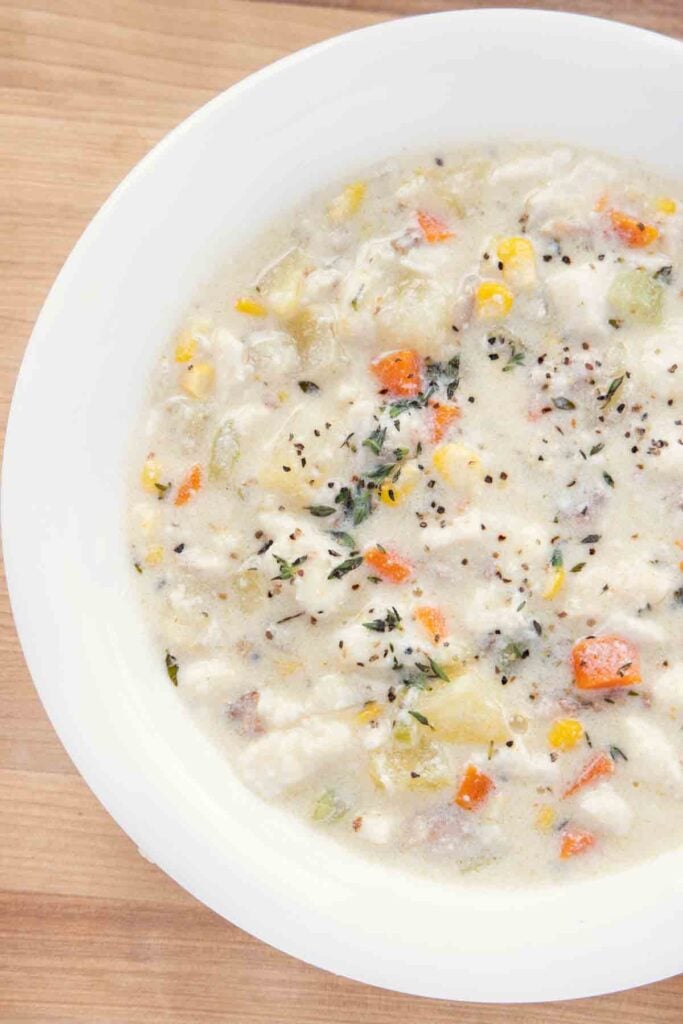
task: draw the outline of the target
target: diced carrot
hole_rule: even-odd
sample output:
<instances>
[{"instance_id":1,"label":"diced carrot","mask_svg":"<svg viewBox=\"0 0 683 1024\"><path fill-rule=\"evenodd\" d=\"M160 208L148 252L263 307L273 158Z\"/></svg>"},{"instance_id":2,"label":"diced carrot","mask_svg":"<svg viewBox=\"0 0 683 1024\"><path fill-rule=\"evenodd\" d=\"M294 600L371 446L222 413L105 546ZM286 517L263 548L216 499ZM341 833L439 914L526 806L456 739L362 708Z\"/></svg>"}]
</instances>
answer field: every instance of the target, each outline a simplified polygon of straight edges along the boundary
<instances>
[{"instance_id":1,"label":"diced carrot","mask_svg":"<svg viewBox=\"0 0 683 1024\"><path fill-rule=\"evenodd\" d=\"M174 503L177 506L183 506L201 489L201 469L199 465L195 465L190 470L180 485Z\"/></svg>"},{"instance_id":2,"label":"diced carrot","mask_svg":"<svg viewBox=\"0 0 683 1024\"><path fill-rule=\"evenodd\" d=\"M563 797L568 797L589 786L601 780L611 776L614 772L614 763L611 757L603 753L598 753L588 761L575 780L563 793Z\"/></svg>"},{"instance_id":3,"label":"diced carrot","mask_svg":"<svg viewBox=\"0 0 683 1024\"><path fill-rule=\"evenodd\" d=\"M392 395L402 397L414 397L422 391L422 361L418 353L412 349L390 351L378 357L371 364L371 369L383 390L387 390Z\"/></svg>"},{"instance_id":4,"label":"diced carrot","mask_svg":"<svg viewBox=\"0 0 683 1024\"><path fill-rule=\"evenodd\" d=\"M434 216L422 211L417 211L417 219L424 238L427 243L432 244L445 241L453 237L453 234L443 222Z\"/></svg>"},{"instance_id":5,"label":"diced carrot","mask_svg":"<svg viewBox=\"0 0 683 1024\"><path fill-rule=\"evenodd\" d=\"M583 639L574 644L571 655L574 678L577 688L585 690L602 689L637 685L641 680L638 649L629 641L616 635L602 635Z\"/></svg>"},{"instance_id":6,"label":"diced carrot","mask_svg":"<svg viewBox=\"0 0 683 1024\"><path fill-rule=\"evenodd\" d=\"M461 415L461 410L457 405L447 403L432 401L429 404L432 422L431 429L431 438L432 442L437 443L445 437L450 427Z\"/></svg>"},{"instance_id":7,"label":"diced carrot","mask_svg":"<svg viewBox=\"0 0 683 1024\"><path fill-rule=\"evenodd\" d=\"M442 611L438 607L425 605L415 608L414 613L414 617L429 635L433 642L437 642L448 635L448 629L445 617Z\"/></svg>"},{"instance_id":8,"label":"diced carrot","mask_svg":"<svg viewBox=\"0 0 683 1024\"><path fill-rule=\"evenodd\" d=\"M646 224L616 210L611 210L610 217L612 228L624 244L631 248L641 248L652 244L659 236L659 231L655 226Z\"/></svg>"},{"instance_id":9,"label":"diced carrot","mask_svg":"<svg viewBox=\"0 0 683 1024\"><path fill-rule=\"evenodd\" d=\"M563 831L560 852L560 859L568 859L574 856L582 854L586 852L595 845L596 840L593 834L584 830L576 828L571 828Z\"/></svg>"},{"instance_id":10,"label":"diced carrot","mask_svg":"<svg viewBox=\"0 0 683 1024\"><path fill-rule=\"evenodd\" d=\"M405 582L411 577L413 570L412 564L395 552L389 551L379 547L373 547L364 552L365 563L380 577L388 582L399 584Z\"/></svg>"},{"instance_id":11,"label":"diced carrot","mask_svg":"<svg viewBox=\"0 0 683 1024\"><path fill-rule=\"evenodd\" d=\"M495 784L489 776L482 772L474 764L468 764L466 768L454 800L457 805L466 810L477 810L484 803L495 788Z\"/></svg>"}]
</instances>

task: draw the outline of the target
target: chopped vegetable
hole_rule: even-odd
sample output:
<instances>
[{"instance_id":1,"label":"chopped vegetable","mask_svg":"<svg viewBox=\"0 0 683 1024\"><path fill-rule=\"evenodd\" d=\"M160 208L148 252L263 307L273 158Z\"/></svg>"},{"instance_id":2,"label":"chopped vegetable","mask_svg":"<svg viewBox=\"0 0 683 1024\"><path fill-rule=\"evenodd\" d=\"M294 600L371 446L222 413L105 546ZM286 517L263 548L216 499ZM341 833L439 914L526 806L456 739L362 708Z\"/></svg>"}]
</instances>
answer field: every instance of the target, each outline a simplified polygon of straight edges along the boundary
<instances>
[{"instance_id":1,"label":"chopped vegetable","mask_svg":"<svg viewBox=\"0 0 683 1024\"><path fill-rule=\"evenodd\" d=\"M555 749L566 751L573 749L581 740L584 734L584 730L582 725L578 720L572 719L564 719L556 721L552 726L548 734L548 739L549 745Z\"/></svg>"},{"instance_id":2,"label":"chopped vegetable","mask_svg":"<svg viewBox=\"0 0 683 1024\"><path fill-rule=\"evenodd\" d=\"M390 791L437 789L451 785L452 781L451 769L439 745L430 738L432 733L425 729L421 729L419 738L413 742L413 734L407 724L402 724L406 737L398 740L400 745L383 746L371 754L369 767L371 778L378 787Z\"/></svg>"},{"instance_id":3,"label":"chopped vegetable","mask_svg":"<svg viewBox=\"0 0 683 1024\"><path fill-rule=\"evenodd\" d=\"M611 210L610 215L611 227L625 245L631 248L639 248L646 247L654 243L659 238L659 231L655 226L645 224L617 210Z\"/></svg>"},{"instance_id":4,"label":"chopped vegetable","mask_svg":"<svg viewBox=\"0 0 683 1024\"><path fill-rule=\"evenodd\" d=\"M445 241L453 237L453 234L443 222L436 217L422 211L417 211L417 219L424 238L427 243L433 244Z\"/></svg>"},{"instance_id":5,"label":"chopped vegetable","mask_svg":"<svg viewBox=\"0 0 683 1024\"><path fill-rule=\"evenodd\" d=\"M586 853L596 842L595 836L591 832L576 828L568 828L562 834L562 838L560 850L560 859L566 859Z\"/></svg>"},{"instance_id":6,"label":"chopped vegetable","mask_svg":"<svg viewBox=\"0 0 683 1024\"><path fill-rule=\"evenodd\" d=\"M474 764L468 764L462 778L454 800L457 805L466 810L478 810L487 800L495 788L495 784L489 776L482 772Z\"/></svg>"},{"instance_id":7,"label":"chopped vegetable","mask_svg":"<svg viewBox=\"0 0 683 1024\"><path fill-rule=\"evenodd\" d=\"M479 318L487 320L505 318L510 312L514 302L514 296L508 287L500 282L488 280L481 283L475 291L475 307Z\"/></svg>"},{"instance_id":8,"label":"chopped vegetable","mask_svg":"<svg viewBox=\"0 0 683 1024\"><path fill-rule=\"evenodd\" d=\"M565 570L562 566L558 566L553 572L547 587L543 593L544 600L551 600L555 598L562 588L564 584L566 574Z\"/></svg>"},{"instance_id":9,"label":"chopped vegetable","mask_svg":"<svg viewBox=\"0 0 683 1024\"><path fill-rule=\"evenodd\" d=\"M386 550L378 546L366 550L363 557L366 564L373 572L387 582L398 584L406 582L413 574L413 565L396 552Z\"/></svg>"},{"instance_id":10,"label":"chopped vegetable","mask_svg":"<svg viewBox=\"0 0 683 1024\"><path fill-rule=\"evenodd\" d=\"M476 452L458 443L447 443L441 445L434 450L432 457L432 462L435 470L448 484L458 487L466 486L471 487L475 482L479 482L483 476L483 472L480 460Z\"/></svg>"},{"instance_id":11,"label":"chopped vegetable","mask_svg":"<svg viewBox=\"0 0 683 1024\"><path fill-rule=\"evenodd\" d=\"M198 399L205 399L209 394L213 388L215 375L215 371L213 366L207 363L196 363L189 366L183 378L182 385L184 391L192 397Z\"/></svg>"},{"instance_id":12,"label":"chopped vegetable","mask_svg":"<svg viewBox=\"0 0 683 1024\"><path fill-rule=\"evenodd\" d=\"M613 281L608 294L608 300L615 313L624 320L629 319L639 322L655 324L661 322L664 296L664 287L656 281L643 269L624 269L618 272Z\"/></svg>"},{"instance_id":13,"label":"chopped vegetable","mask_svg":"<svg viewBox=\"0 0 683 1024\"><path fill-rule=\"evenodd\" d=\"M461 409L456 405L432 400L429 404L431 415L431 441L438 444L447 434L450 428L461 416Z\"/></svg>"},{"instance_id":14,"label":"chopped vegetable","mask_svg":"<svg viewBox=\"0 0 683 1024\"><path fill-rule=\"evenodd\" d=\"M330 789L322 793L315 803L312 814L312 820L321 823L332 823L342 818L349 810L348 806L338 797L334 791Z\"/></svg>"},{"instance_id":15,"label":"chopped vegetable","mask_svg":"<svg viewBox=\"0 0 683 1024\"><path fill-rule=\"evenodd\" d=\"M376 701L371 701L366 703L361 711L357 713L356 718L357 721L362 724L366 724L376 719L382 710L382 705Z\"/></svg>"},{"instance_id":16,"label":"chopped vegetable","mask_svg":"<svg viewBox=\"0 0 683 1024\"><path fill-rule=\"evenodd\" d=\"M506 281L515 287L524 288L532 286L536 281L534 250L532 242L526 237L508 237L500 240L497 246L497 253L498 259L503 265L503 275Z\"/></svg>"},{"instance_id":17,"label":"chopped vegetable","mask_svg":"<svg viewBox=\"0 0 683 1024\"><path fill-rule=\"evenodd\" d=\"M259 318L267 316L267 308L260 302L252 297L244 296L236 299L235 304L235 309L239 312L248 316Z\"/></svg>"},{"instance_id":18,"label":"chopped vegetable","mask_svg":"<svg viewBox=\"0 0 683 1024\"><path fill-rule=\"evenodd\" d=\"M340 563L328 574L327 579L339 579L361 566L363 562L363 556L354 556Z\"/></svg>"},{"instance_id":19,"label":"chopped vegetable","mask_svg":"<svg viewBox=\"0 0 683 1024\"><path fill-rule=\"evenodd\" d=\"M214 481L225 480L228 476L239 456L240 451L234 421L230 418L225 418L217 430L212 442L208 471L209 478Z\"/></svg>"},{"instance_id":20,"label":"chopped vegetable","mask_svg":"<svg viewBox=\"0 0 683 1024\"><path fill-rule=\"evenodd\" d=\"M675 200L667 197L659 197L655 202L655 207L658 212L665 215L672 215L676 213L677 209L677 204Z\"/></svg>"},{"instance_id":21,"label":"chopped vegetable","mask_svg":"<svg viewBox=\"0 0 683 1024\"><path fill-rule=\"evenodd\" d=\"M180 485L174 502L175 506L180 507L185 505L200 489L202 485L202 480L201 467L195 464L190 470Z\"/></svg>"},{"instance_id":22,"label":"chopped vegetable","mask_svg":"<svg viewBox=\"0 0 683 1024\"><path fill-rule=\"evenodd\" d=\"M457 743L470 743L487 746L492 742L498 744L508 741L510 733L501 706L483 693L480 679L469 679L465 676L451 684L428 691L421 695L418 707L427 715L439 739Z\"/></svg>"},{"instance_id":23,"label":"chopped vegetable","mask_svg":"<svg viewBox=\"0 0 683 1024\"><path fill-rule=\"evenodd\" d=\"M328 208L328 218L335 223L340 223L352 217L359 211L366 194L366 184L360 180L346 186L340 194L333 200Z\"/></svg>"},{"instance_id":24,"label":"chopped vegetable","mask_svg":"<svg viewBox=\"0 0 683 1024\"><path fill-rule=\"evenodd\" d=\"M157 493L157 485L160 481L161 475L161 469L159 465L153 457L149 456L144 462L140 477L142 487L149 493L153 494Z\"/></svg>"},{"instance_id":25,"label":"chopped vegetable","mask_svg":"<svg viewBox=\"0 0 683 1024\"><path fill-rule=\"evenodd\" d=\"M390 506L400 505L416 487L422 475L415 462L407 462L401 469L398 481L393 478L385 480L379 488L379 497L382 502Z\"/></svg>"},{"instance_id":26,"label":"chopped vegetable","mask_svg":"<svg viewBox=\"0 0 683 1024\"><path fill-rule=\"evenodd\" d=\"M641 682L638 650L630 641L615 635L605 635L584 638L573 645L571 658L575 683L578 688L583 690L604 689L633 686Z\"/></svg>"},{"instance_id":27,"label":"chopped vegetable","mask_svg":"<svg viewBox=\"0 0 683 1024\"><path fill-rule=\"evenodd\" d=\"M538 810L535 821L535 826L538 831L545 833L550 832L555 822L555 810L548 804L543 804Z\"/></svg>"},{"instance_id":28,"label":"chopped vegetable","mask_svg":"<svg viewBox=\"0 0 683 1024\"><path fill-rule=\"evenodd\" d=\"M611 776L614 772L614 762L611 757L603 753L597 753L588 761L575 780L562 794L564 798L571 796L588 787Z\"/></svg>"},{"instance_id":29,"label":"chopped vegetable","mask_svg":"<svg viewBox=\"0 0 683 1024\"><path fill-rule=\"evenodd\" d=\"M410 349L389 352L377 357L371 364L370 368L383 390L394 396L403 397L416 397L422 390L422 360L418 353Z\"/></svg>"},{"instance_id":30,"label":"chopped vegetable","mask_svg":"<svg viewBox=\"0 0 683 1024\"><path fill-rule=\"evenodd\" d=\"M146 566L151 567L157 566L163 561L164 555L164 548L160 545L154 545L148 549L145 555L144 560Z\"/></svg>"},{"instance_id":31,"label":"chopped vegetable","mask_svg":"<svg viewBox=\"0 0 683 1024\"><path fill-rule=\"evenodd\" d=\"M183 332L179 338L174 351L174 358L177 363L188 363L192 361L195 356L197 349L197 342L192 336L191 332Z\"/></svg>"},{"instance_id":32,"label":"chopped vegetable","mask_svg":"<svg viewBox=\"0 0 683 1024\"><path fill-rule=\"evenodd\" d=\"M448 629L445 617L441 609L435 606L423 605L414 609L414 617L428 634L433 643L437 643L448 636Z\"/></svg>"}]
</instances>

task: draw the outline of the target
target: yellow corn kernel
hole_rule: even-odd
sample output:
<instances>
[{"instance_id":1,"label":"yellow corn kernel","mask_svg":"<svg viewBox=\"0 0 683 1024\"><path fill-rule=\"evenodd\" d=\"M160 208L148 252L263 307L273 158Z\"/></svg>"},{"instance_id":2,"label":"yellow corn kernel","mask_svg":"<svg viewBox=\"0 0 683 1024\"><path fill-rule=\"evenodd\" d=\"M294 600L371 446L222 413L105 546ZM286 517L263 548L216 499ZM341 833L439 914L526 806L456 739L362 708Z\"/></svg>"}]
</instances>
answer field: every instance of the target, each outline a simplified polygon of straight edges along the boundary
<instances>
[{"instance_id":1,"label":"yellow corn kernel","mask_svg":"<svg viewBox=\"0 0 683 1024\"><path fill-rule=\"evenodd\" d=\"M508 237L500 240L497 246L497 259L503 263L503 275L506 281L518 287L528 287L534 284L536 280L534 249L532 242L527 237Z\"/></svg>"},{"instance_id":2,"label":"yellow corn kernel","mask_svg":"<svg viewBox=\"0 0 683 1024\"><path fill-rule=\"evenodd\" d=\"M183 380L182 384L184 391L196 399L205 399L213 388L215 373L214 368L211 364L203 363L197 363L188 368Z\"/></svg>"},{"instance_id":3,"label":"yellow corn kernel","mask_svg":"<svg viewBox=\"0 0 683 1024\"><path fill-rule=\"evenodd\" d=\"M143 466L140 477L141 484L144 490L152 494L158 494L156 485L160 482L161 474L161 470L159 464L152 458L148 456Z\"/></svg>"},{"instance_id":4,"label":"yellow corn kernel","mask_svg":"<svg viewBox=\"0 0 683 1024\"><path fill-rule=\"evenodd\" d=\"M356 716L357 721L362 724L366 724L370 722L380 714L382 707L380 703L376 701L373 701L366 703L362 710Z\"/></svg>"},{"instance_id":5,"label":"yellow corn kernel","mask_svg":"<svg viewBox=\"0 0 683 1024\"><path fill-rule=\"evenodd\" d=\"M555 820L555 813L553 809L550 805L546 804L540 807L536 817L535 824L536 829L542 832L549 832L553 827Z\"/></svg>"},{"instance_id":6,"label":"yellow corn kernel","mask_svg":"<svg viewBox=\"0 0 683 1024\"><path fill-rule=\"evenodd\" d=\"M265 317L267 314L267 309L262 303L248 296L243 296L236 299L234 307L237 311L243 314L254 317Z\"/></svg>"},{"instance_id":7,"label":"yellow corn kernel","mask_svg":"<svg viewBox=\"0 0 683 1024\"><path fill-rule=\"evenodd\" d=\"M147 566L152 567L160 564L163 560L164 554L164 549L160 544L149 547L145 555L144 561Z\"/></svg>"},{"instance_id":8,"label":"yellow corn kernel","mask_svg":"<svg viewBox=\"0 0 683 1024\"><path fill-rule=\"evenodd\" d=\"M279 674L283 677L288 677L294 674L303 667L300 661L293 659L278 659L275 663Z\"/></svg>"},{"instance_id":9,"label":"yellow corn kernel","mask_svg":"<svg viewBox=\"0 0 683 1024\"><path fill-rule=\"evenodd\" d=\"M190 332L184 331L179 337L175 348L174 355L175 361L179 363L188 363L192 361L197 351L197 343Z\"/></svg>"},{"instance_id":10,"label":"yellow corn kernel","mask_svg":"<svg viewBox=\"0 0 683 1024\"><path fill-rule=\"evenodd\" d=\"M547 600L551 600L555 598L563 586L566 574L564 568L558 567L553 574L549 584L543 594L543 598Z\"/></svg>"},{"instance_id":11,"label":"yellow corn kernel","mask_svg":"<svg viewBox=\"0 0 683 1024\"><path fill-rule=\"evenodd\" d=\"M432 457L432 462L435 470L447 483L456 484L465 475L474 474L479 477L483 474L480 459L475 452L458 443L449 443L438 446L434 451Z\"/></svg>"},{"instance_id":12,"label":"yellow corn kernel","mask_svg":"<svg viewBox=\"0 0 683 1024\"><path fill-rule=\"evenodd\" d=\"M573 749L584 736L584 731L583 727L579 721L574 719L563 719L554 722L549 731L548 736L549 745L555 749L559 749L565 751Z\"/></svg>"},{"instance_id":13,"label":"yellow corn kernel","mask_svg":"<svg viewBox=\"0 0 683 1024\"><path fill-rule=\"evenodd\" d=\"M677 203L673 199L666 197L659 197L655 202L655 207L658 212L667 215L672 215L676 213L677 209Z\"/></svg>"},{"instance_id":14,"label":"yellow corn kernel","mask_svg":"<svg viewBox=\"0 0 683 1024\"><path fill-rule=\"evenodd\" d=\"M328 209L328 218L334 222L341 222L351 217L357 213L365 197L366 191L366 186L364 182L360 181L347 185L337 197L333 200Z\"/></svg>"},{"instance_id":15,"label":"yellow corn kernel","mask_svg":"<svg viewBox=\"0 0 683 1024\"><path fill-rule=\"evenodd\" d=\"M420 471L414 463L410 462L405 464L402 469L398 480L394 481L390 478L383 482L378 492L381 501L390 506L395 506L401 504L415 488L421 475Z\"/></svg>"},{"instance_id":16,"label":"yellow corn kernel","mask_svg":"<svg viewBox=\"0 0 683 1024\"><path fill-rule=\"evenodd\" d=\"M406 745L412 743L414 738L413 731L409 725L405 723L399 722L393 726L392 736L395 742Z\"/></svg>"},{"instance_id":17,"label":"yellow corn kernel","mask_svg":"<svg viewBox=\"0 0 683 1024\"><path fill-rule=\"evenodd\" d=\"M495 281L483 281L478 287L475 294L475 305L479 319L500 319L508 315L512 308L514 300L513 294L505 284Z\"/></svg>"}]
</instances>

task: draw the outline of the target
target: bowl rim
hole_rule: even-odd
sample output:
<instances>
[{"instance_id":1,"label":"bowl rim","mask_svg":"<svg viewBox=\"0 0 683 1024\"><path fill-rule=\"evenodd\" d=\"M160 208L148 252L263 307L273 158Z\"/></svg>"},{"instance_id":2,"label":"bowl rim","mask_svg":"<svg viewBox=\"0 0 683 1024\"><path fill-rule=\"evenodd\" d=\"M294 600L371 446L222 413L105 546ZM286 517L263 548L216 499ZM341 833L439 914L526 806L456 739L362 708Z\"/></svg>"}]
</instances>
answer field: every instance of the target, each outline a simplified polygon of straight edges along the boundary
<instances>
[{"instance_id":1,"label":"bowl rim","mask_svg":"<svg viewBox=\"0 0 683 1024\"><path fill-rule=\"evenodd\" d=\"M447 978L441 986L433 979L425 982L409 971L397 973L394 966L378 960L361 962L341 941L322 948L314 931L293 936L273 923L261 908L255 913L234 901L228 913L185 863L160 846L147 823L144 828L131 812L125 794L118 794L104 765L97 762L75 723L56 703L39 664L32 623L34 596L20 539L26 509L16 501L14 484L23 472L19 462L20 437L30 408L29 396L32 376L61 308L78 279L80 263L86 259L90 243L115 218L120 200L163 161L164 157L189 130L211 118L214 110L239 103L243 95L267 80L313 60L326 51L352 47L356 36L374 36L389 41L410 31L413 24L455 23L460 27L525 20L530 26L579 27L588 32L600 31L612 43L637 36L647 46L673 47L683 63L683 46L678 40L611 20L569 13L510 8L440 12L381 23L336 36L286 56L248 76L207 102L164 137L123 179L93 218L67 258L46 299L33 330L18 375L8 421L2 473L3 548L10 601L19 638L34 684L57 734L84 780L115 821L168 875L200 901L265 942L314 965L355 980L411 994L495 1002L517 1002L584 997L651 982L677 973L683 965L678 950L646 964L640 954L618 965L612 965L609 974L587 979L577 986L575 978L548 989L537 981L525 980L499 994L491 991L483 1000L478 992L451 993Z\"/></svg>"}]
</instances>

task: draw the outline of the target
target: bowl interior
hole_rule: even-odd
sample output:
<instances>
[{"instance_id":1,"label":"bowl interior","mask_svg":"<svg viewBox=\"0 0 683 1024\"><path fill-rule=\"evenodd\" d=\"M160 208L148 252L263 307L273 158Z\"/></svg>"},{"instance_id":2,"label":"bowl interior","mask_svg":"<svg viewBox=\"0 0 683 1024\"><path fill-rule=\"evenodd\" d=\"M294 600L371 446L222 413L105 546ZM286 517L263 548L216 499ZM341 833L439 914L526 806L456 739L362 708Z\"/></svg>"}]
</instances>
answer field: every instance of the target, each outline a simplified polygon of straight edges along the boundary
<instances>
[{"instance_id":1,"label":"bowl interior","mask_svg":"<svg viewBox=\"0 0 683 1024\"><path fill-rule=\"evenodd\" d=\"M130 432L138 418L151 365L198 288L240 244L313 189L396 152L496 139L564 141L646 161L668 175L683 179L683 140L675 112L683 87L683 46L665 38L595 19L526 11L456 12L389 23L320 45L264 70L210 103L177 129L126 179L90 226L65 265L36 326L17 385L5 453L3 503L5 555L15 617L31 672L53 722L73 759L97 795L146 854L200 899L247 930L288 952L349 977L420 994L483 1001L539 1000L592 994L665 977L681 968L676 916L683 910L682 855L674 852L614 876L562 888L499 890L449 888L365 861L250 796L191 722L171 688L140 616L123 523Z\"/></svg>"}]
</instances>

